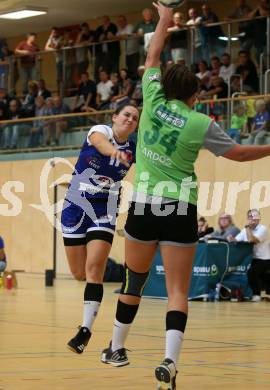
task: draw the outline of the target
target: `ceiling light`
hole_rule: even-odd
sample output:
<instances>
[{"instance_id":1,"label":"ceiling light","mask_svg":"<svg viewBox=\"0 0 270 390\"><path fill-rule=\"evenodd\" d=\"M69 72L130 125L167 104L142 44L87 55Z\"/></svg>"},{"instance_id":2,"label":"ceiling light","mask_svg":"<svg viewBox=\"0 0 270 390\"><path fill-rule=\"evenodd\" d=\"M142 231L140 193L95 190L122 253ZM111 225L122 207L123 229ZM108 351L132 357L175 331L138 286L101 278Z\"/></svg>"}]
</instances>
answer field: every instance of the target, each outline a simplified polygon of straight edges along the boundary
<instances>
[{"instance_id":1,"label":"ceiling light","mask_svg":"<svg viewBox=\"0 0 270 390\"><path fill-rule=\"evenodd\" d=\"M18 20L37 16L46 14L48 12L46 9L33 7L28 6L30 7L24 7L23 9L19 9L7 12L0 14L0 19L5 19Z\"/></svg>"}]
</instances>

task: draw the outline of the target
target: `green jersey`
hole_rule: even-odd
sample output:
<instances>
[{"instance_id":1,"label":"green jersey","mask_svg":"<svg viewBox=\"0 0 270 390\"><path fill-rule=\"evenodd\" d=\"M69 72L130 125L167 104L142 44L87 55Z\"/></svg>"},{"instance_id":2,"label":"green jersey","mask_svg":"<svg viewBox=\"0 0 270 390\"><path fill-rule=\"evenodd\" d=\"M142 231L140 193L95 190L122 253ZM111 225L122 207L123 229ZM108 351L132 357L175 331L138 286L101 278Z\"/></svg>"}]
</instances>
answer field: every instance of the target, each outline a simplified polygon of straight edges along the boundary
<instances>
[{"instance_id":1,"label":"green jersey","mask_svg":"<svg viewBox=\"0 0 270 390\"><path fill-rule=\"evenodd\" d=\"M198 156L199 151L203 145L205 140L205 136L212 120L208 116L196 112L179 100L166 100L160 81L161 73L159 68L148 68L144 74L143 79L143 92L144 104L139 126L137 150L136 155L136 167L135 190L138 193L143 193L147 195L157 196L197 204L197 178L194 171L194 164Z\"/></svg>"},{"instance_id":2,"label":"green jersey","mask_svg":"<svg viewBox=\"0 0 270 390\"><path fill-rule=\"evenodd\" d=\"M245 114L241 116L239 116L235 114L233 114L231 120L231 128L233 129L237 129L241 130L247 122L247 115Z\"/></svg>"}]
</instances>

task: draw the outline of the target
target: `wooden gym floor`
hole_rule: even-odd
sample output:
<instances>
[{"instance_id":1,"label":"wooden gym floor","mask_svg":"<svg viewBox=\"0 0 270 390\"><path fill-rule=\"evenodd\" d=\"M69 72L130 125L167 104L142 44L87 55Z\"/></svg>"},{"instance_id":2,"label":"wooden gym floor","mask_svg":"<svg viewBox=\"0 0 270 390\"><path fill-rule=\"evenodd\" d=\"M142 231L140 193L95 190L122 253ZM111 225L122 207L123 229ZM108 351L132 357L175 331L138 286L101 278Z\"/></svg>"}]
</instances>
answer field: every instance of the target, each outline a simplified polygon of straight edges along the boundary
<instances>
[{"instance_id":1,"label":"wooden gym floor","mask_svg":"<svg viewBox=\"0 0 270 390\"><path fill-rule=\"evenodd\" d=\"M122 389L135 390L156 388L153 376L153 370L163 357L164 335L164 315L166 302L161 300L144 299L128 341L130 365L122 368L115 368L99 363L100 350L107 346L110 339L117 295L112 293L116 285L107 284L105 288L104 301L95 325L94 333L86 351L81 355L72 354L66 347L66 342L76 333L76 326L81 323L82 301L84 284L70 280L57 280L54 287L44 288L44 277L28 274L19 274L19 288L15 290L0 290L0 390L92 390ZM268 302L254 303L209 303L195 302L190 304L190 313L184 346L182 353L176 390L224 389L245 390L270 389L270 319Z\"/></svg>"}]
</instances>

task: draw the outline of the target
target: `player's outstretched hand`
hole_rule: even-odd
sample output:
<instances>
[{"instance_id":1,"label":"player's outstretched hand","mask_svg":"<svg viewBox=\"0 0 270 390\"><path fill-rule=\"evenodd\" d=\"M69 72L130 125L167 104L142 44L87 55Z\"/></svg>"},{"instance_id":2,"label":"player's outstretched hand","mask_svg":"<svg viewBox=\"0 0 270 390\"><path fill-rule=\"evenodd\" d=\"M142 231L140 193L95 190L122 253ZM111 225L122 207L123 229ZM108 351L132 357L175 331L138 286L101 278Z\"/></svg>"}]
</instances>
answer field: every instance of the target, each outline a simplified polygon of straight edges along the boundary
<instances>
[{"instance_id":1,"label":"player's outstretched hand","mask_svg":"<svg viewBox=\"0 0 270 390\"><path fill-rule=\"evenodd\" d=\"M165 19L169 21L172 21L173 15L173 9L168 7L166 7L159 2L157 1L158 2L153 2L153 5L157 10L159 14L160 19Z\"/></svg>"},{"instance_id":2,"label":"player's outstretched hand","mask_svg":"<svg viewBox=\"0 0 270 390\"><path fill-rule=\"evenodd\" d=\"M130 167L128 155L124 152L119 150L115 150L115 152L110 156L113 158L119 161L127 167Z\"/></svg>"}]
</instances>

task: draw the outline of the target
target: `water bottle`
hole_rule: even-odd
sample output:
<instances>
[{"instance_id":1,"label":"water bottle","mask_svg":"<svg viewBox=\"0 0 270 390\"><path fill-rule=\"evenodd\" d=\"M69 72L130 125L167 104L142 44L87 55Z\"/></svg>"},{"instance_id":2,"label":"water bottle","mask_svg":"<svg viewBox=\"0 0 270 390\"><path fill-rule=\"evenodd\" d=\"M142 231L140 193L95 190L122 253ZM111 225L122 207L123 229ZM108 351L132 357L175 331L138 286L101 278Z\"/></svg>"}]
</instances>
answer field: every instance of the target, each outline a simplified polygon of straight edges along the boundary
<instances>
[{"instance_id":1,"label":"water bottle","mask_svg":"<svg viewBox=\"0 0 270 390\"><path fill-rule=\"evenodd\" d=\"M12 289L13 285L13 279L11 274L9 274L8 276L7 274L6 281L6 288L8 289Z\"/></svg>"},{"instance_id":2,"label":"water bottle","mask_svg":"<svg viewBox=\"0 0 270 390\"><path fill-rule=\"evenodd\" d=\"M216 284L215 295L215 301L219 301L220 297L220 294L221 284L219 283Z\"/></svg>"}]
</instances>

